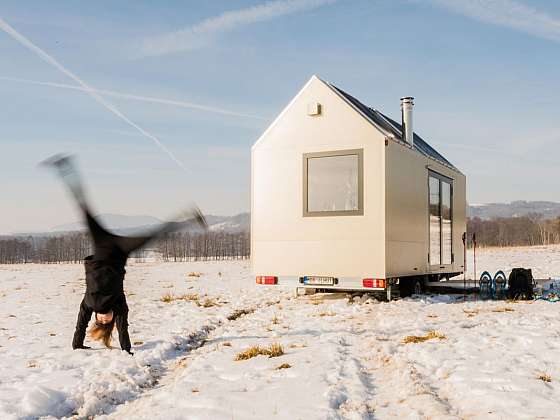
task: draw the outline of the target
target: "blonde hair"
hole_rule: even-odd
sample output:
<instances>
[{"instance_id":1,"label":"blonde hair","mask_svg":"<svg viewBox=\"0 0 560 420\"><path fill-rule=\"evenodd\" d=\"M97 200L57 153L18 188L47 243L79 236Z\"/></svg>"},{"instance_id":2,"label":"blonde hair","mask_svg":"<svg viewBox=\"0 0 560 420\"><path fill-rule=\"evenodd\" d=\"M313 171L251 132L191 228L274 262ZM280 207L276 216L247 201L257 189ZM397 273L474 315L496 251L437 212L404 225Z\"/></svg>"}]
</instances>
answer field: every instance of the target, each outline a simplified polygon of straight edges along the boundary
<instances>
[{"instance_id":1,"label":"blonde hair","mask_svg":"<svg viewBox=\"0 0 560 420\"><path fill-rule=\"evenodd\" d=\"M112 332L114 328L115 324L115 316L108 324L93 323L95 324L90 328L89 333L90 338L96 341L101 341L107 348L111 347L112 336Z\"/></svg>"}]
</instances>

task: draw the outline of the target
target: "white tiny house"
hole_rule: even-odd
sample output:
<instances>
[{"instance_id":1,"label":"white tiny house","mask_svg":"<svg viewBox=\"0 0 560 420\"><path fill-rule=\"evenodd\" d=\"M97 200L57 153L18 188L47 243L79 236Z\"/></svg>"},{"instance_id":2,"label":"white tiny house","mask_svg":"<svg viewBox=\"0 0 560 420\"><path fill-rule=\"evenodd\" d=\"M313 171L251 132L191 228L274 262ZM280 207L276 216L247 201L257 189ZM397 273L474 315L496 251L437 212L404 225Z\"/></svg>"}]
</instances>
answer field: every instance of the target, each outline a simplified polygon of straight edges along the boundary
<instances>
[{"instance_id":1,"label":"white tiny house","mask_svg":"<svg viewBox=\"0 0 560 420\"><path fill-rule=\"evenodd\" d=\"M413 97L401 98L402 123L398 123L376 110L366 106L356 99L333 85L313 76L252 147L251 206L251 261L257 283L327 289L376 291L386 293L390 298L398 294L406 295L419 290L426 281L449 277L464 272L462 236L466 229L465 176L414 132L412 123Z\"/></svg>"}]
</instances>

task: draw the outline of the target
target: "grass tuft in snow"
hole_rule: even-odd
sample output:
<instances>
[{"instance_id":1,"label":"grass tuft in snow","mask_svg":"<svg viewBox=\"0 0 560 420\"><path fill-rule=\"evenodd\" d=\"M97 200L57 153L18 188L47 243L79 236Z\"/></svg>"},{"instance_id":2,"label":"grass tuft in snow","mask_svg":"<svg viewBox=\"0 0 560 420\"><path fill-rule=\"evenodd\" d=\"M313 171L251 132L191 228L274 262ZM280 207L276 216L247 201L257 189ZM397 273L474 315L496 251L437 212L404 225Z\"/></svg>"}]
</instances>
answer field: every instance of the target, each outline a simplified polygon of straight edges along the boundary
<instances>
[{"instance_id":1,"label":"grass tuft in snow","mask_svg":"<svg viewBox=\"0 0 560 420\"><path fill-rule=\"evenodd\" d=\"M174 296L170 293L167 293L161 297L160 300L165 303L169 303L175 300Z\"/></svg>"},{"instance_id":2,"label":"grass tuft in snow","mask_svg":"<svg viewBox=\"0 0 560 420\"><path fill-rule=\"evenodd\" d=\"M194 293L179 295L174 295L170 293L167 293L161 297L160 300L165 303L170 303L174 301L182 300L185 301L193 301L197 303L198 305L199 301L199 295Z\"/></svg>"},{"instance_id":3,"label":"grass tuft in snow","mask_svg":"<svg viewBox=\"0 0 560 420\"><path fill-rule=\"evenodd\" d=\"M403 339L403 343L406 344L415 343L419 343L434 339L437 339L442 340L447 338L445 335L434 330L430 330L426 335L422 336L407 336Z\"/></svg>"},{"instance_id":4,"label":"grass tuft in snow","mask_svg":"<svg viewBox=\"0 0 560 420\"><path fill-rule=\"evenodd\" d=\"M197 301L197 305L201 307L207 308L216 306L220 306L220 304L214 299L210 298L206 298L203 302Z\"/></svg>"},{"instance_id":5,"label":"grass tuft in snow","mask_svg":"<svg viewBox=\"0 0 560 420\"><path fill-rule=\"evenodd\" d=\"M303 343L293 343L288 347L293 348L303 348L307 347L307 344Z\"/></svg>"},{"instance_id":6,"label":"grass tuft in snow","mask_svg":"<svg viewBox=\"0 0 560 420\"><path fill-rule=\"evenodd\" d=\"M292 367L291 365L287 363L284 363L280 365L275 368L275 370L287 369Z\"/></svg>"},{"instance_id":7,"label":"grass tuft in snow","mask_svg":"<svg viewBox=\"0 0 560 420\"><path fill-rule=\"evenodd\" d=\"M189 277L194 277L198 278L202 276L202 273L198 272L191 272L186 275Z\"/></svg>"},{"instance_id":8,"label":"grass tuft in snow","mask_svg":"<svg viewBox=\"0 0 560 420\"><path fill-rule=\"evenodd\" d=\"M539 379L543 381L543 382L550 383L552 380L551 376L549 374L545 373L540 373L537 377L537 379Z\"/></svg>"},{"instance_id":9,"label":"grass tuft in snow","mask_svg":"<svg viewBox=\"0 0 560 420\"><path fill-rule=\"evenodd\" d=\"M269 357L278 357L283 355L284 353L284 351L282 345L278 343L273 343L268 347L268 351Z\"/></svg>"},{"instance_id":10,"label":"grass tuft in snow","mask_svg":"<svg viewBox=\"0 0 560 420\"><path fill-rule=\"evenodd\" d=\"M467 316L468 317L473 317L479 313L479 310L477 309L470 310L466 309L463 309L463 311Z\"/></svg>"},{"instance_id":11,"label":"grass tuft in snow","mask_svg":"<svg viewBox=\"0 0 560 420\"><path fill-rule=\"evenodd\" d=\"M249 348L242 352L237 354L234 361L239 361L246 360L262 355L270 357L270 358L282 356L284 353L283 347L278 343L274 343L266 347L262 347L257 345Z\"/></svg>"},{"instance_id":12,"label":"grass tuft in snow","mask_svg":"<svg viewBox=\"0 0 560 420\"><path fill-rule=\"evenodd\" d=\"M500 307L502 308L497 308L492 310L492 312L514 312L514 310L513 308L505 307Z\"/></svg>"},{"instance_id":13,"label":"grass tuft in snow","mask_svg":"<svg viewBox=\"0 0 560 420\"><path fill-rule=\"evenodd\" d=\"M255 309L251 308L247 309L237 309L226 318L231 321L238 319L242 316L253 313Z\"/></svg>"}]
</instances>

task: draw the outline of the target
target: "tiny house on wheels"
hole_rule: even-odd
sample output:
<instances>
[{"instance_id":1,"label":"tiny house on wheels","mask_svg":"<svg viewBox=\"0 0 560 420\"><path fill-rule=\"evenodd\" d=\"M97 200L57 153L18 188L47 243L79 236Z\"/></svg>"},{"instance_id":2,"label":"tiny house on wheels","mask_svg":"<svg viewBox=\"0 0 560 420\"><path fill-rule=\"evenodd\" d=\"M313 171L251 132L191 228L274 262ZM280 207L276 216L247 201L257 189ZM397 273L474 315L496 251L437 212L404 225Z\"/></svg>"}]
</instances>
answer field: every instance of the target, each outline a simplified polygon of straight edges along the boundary
<instances>
[{"instance_id":1,"label":"tiny house on wheels","mask_svg":"<svg viewBox=\"0 0 560 420\"><path fill-rule=\"evenodd\" d=\"M252 267L257 283L319 289L364 290L386 294L388 299L421 291L427 281L436 281L462 273L465 269L462 236L466 229L466 178L460 171L413 131L413 97L401 98L402 121L398 123L379 111L363 104L352 96L331 84L313 76L252 147L251 208L251 251Z\"/></svg>"}]
</instances>

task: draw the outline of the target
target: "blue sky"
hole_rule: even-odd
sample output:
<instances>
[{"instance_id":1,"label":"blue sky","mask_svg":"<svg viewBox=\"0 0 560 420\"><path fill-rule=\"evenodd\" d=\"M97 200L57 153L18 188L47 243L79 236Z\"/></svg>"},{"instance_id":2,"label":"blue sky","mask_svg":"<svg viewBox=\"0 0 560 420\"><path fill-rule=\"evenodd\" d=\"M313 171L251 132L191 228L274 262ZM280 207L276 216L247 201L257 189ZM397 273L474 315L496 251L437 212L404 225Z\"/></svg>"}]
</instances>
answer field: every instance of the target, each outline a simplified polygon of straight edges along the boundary
<instances>
[{"instance_id":1,"label":"blue sky","mask_svg":"<svg viewBox=\"0 0 560 420\"><path fill-rule=\"evenodd\" d=\"M370 105L398 119L400 96L415 96L415 130L467 174L469 203L521 200L560 200L558 187L560 144L559 119L560 3L552 0L390 0L160 1L59 1L55 2L3 0L0 18L88 85L104 91L100 96L145 131L144 135L80 90L64 88L78 83L5 32L0 30L0 192L1 202L0 233L41 230L78 219L75 209L56 179L36 166L39 161L57 152L76 153L98 213L146 214L164 218L194 199L206 213L229 215L249 210L250 146L313 73L335 84ZM161 141L187 169L181 169L146 133ZM177 101L182 105L134 99L130 95ZM205 106L213 110L192 109L189 104ZM28 81L54 83L62 86L33 84Z\"/></svg>"}]
</instances>

